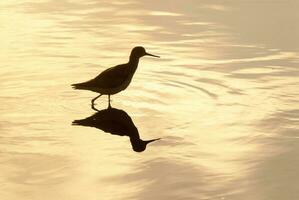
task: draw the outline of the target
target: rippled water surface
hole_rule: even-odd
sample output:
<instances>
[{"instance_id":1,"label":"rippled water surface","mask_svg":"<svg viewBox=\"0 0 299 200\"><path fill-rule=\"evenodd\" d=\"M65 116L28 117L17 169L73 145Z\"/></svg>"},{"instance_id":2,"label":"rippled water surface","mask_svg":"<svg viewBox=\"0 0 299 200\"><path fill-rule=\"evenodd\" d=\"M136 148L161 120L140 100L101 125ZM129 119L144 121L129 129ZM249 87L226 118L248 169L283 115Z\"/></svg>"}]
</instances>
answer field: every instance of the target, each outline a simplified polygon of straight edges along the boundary
<instances>
[{"instance_id":1,"label":"rippled water surface","mask_svg":"<svg viewBox=\"0 0 299 200\"><path fill-rule=\"evenodd\" d=\"M255 200L299 200L299 78L299 11L299 2L294 0L235 1L231 0L167 0L161 1L129 0L39 0L2 0L0 4L1 67L0 72L0 188L1 200L51 200L55 199L88 200L101 199L122 200L137 199L156 200L177 199L199 200L206 199ZM162 56L161 58L143 57L131 84L126 90L112 97L112 106L120 110L136 127L142 140L163 138L149 144L144 152L133 152L129 137L114 135L93 127L72 126L72 121L86 118L96 113L90 107L90 102L97 94L92 92L73 90L69 84L89 80L108 67L127 62L131 49L138 45L144 46L148 52ZM107 108L107 97L101 97L97 102L97 109L101 110Z\"/></svg>"}]
</instances>

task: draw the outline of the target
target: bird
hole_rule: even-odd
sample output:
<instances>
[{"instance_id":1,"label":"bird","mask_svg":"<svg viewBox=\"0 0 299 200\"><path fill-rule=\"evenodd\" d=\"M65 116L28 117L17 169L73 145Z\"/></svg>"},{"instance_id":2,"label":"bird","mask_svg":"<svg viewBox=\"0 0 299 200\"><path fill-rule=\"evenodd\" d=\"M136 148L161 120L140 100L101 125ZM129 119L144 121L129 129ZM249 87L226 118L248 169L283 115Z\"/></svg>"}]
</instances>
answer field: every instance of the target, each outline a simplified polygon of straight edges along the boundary
<instances>
[{"instance_id":1,"label":"bird","mask_svg":"<svg viewBox=\"0 0 299 200\"><path fill-rule=\"evenodd\" d=\"M97 112L90 116L84 119L78 120L74 120L71 125L77 125L97 128L105 132L110 133L114 135L125 136L129 136L132 149L136 152L140 152L144 151L149 143L159 140L160 138L149 140L141 140L138 130L134 124L130 116L124 111L119 109L113 108L109 108L102 110L97 110L96 108L92 108L97 111Z\"/></svg>"},{"instance_id":2,"label":"bird","mask_svg":"<svg viewBox=\"0 0 299 200\"><path fill-rule=\"evenodd\" d=\"M110 96L120 92L128 87L138 66L139 59L144 56L150 56L159 58L161 57L146 52L145 48L141 46L137 46L132 49L129 59L128 63L118 65L107 69L102 72L94 78L85 82L73 84L71 85L75 89L84 90L88 90L99 93L99 95L92 99L91 101L92 107L96 99L103 95L108 95L108 107L111 107L110 100Z\"/></svg>"}]
</instances>

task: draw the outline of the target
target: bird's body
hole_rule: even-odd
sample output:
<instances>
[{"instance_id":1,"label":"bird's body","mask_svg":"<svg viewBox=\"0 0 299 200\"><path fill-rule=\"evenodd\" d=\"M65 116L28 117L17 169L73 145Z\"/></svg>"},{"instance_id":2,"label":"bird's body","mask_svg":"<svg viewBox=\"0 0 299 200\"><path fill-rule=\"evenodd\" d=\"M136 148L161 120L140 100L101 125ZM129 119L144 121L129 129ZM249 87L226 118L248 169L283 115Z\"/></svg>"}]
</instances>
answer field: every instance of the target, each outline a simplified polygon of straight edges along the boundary
<instances>
[{"instance_id":1,"label":"bird's body","mask_svg":"<svg viewBox=\"0 0 299 200\"><path fill-rule=\"evenodd\" d=\"M148 53L146 53L143 47L135 47L132 51L130 57L129 62L125 64L118 65L107 69L94 78L88 81L82 83L72 84L75 89L88 90L99 93L101 94L92 100L92 106L95 100L102 95L109 95L109 108L110 106L110 96L119 92L126 89L129 85L138 66L139 60L142 56L147 55L158 57Z\"/></svg>"},{"instance_id":2,"label":"bird's body","mask_svg":"<svg viewBox=\"0 0 299 200\"><path fill-rule=\"evenodd\" d=\"M123 64L107 69L101 73L96 77L95 78L85 82L71 85L76 89L90 90L99 93L103 95L112 95L117 93L127 88L131 81L137 67L137 65L133 73L132 67L131 67L128 62L127 64Z\"/></svg>"}]
</instances>

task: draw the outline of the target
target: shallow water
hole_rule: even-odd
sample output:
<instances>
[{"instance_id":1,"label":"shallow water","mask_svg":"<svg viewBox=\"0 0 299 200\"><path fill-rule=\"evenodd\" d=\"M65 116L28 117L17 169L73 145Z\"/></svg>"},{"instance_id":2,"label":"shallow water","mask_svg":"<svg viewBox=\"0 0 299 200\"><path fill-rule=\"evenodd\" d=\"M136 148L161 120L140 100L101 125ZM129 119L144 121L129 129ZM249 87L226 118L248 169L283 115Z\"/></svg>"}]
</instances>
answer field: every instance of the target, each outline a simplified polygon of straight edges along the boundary
<instances>
[{"instance_id":1,"label":"shallow water","mask_svg":"<svg viewBox=\"0 0 299 200\"><path fill-rule=\"evenodd\" d=\"M299 82L298 78L299 52L299 2L290 0L257 1L175 0L156 1L118 0L89 0L61 1L8 0L0 2L0 35L1 39L0 98L0 188L1 200L24 199L37 200L70 199L74 200L105 199L117 200L136 199L196 199L294 200L299 198L299 131ZM95 113L90 107L90 100L98 94L92 92L73 90L70 84L88 80L107 68L127 61L131 48L142 44L150 53L161 55L160 59L143 56L129 89L112 97L112 106L125 112L137 128L142 139L163 138L150 144L145 151L138 153L133 151L128 137L113 135L92 127L72 126L74 120L87 118ZM107 97L101 97L97 102L97 110L107 108Z\"/></svg>"}]
</instances>

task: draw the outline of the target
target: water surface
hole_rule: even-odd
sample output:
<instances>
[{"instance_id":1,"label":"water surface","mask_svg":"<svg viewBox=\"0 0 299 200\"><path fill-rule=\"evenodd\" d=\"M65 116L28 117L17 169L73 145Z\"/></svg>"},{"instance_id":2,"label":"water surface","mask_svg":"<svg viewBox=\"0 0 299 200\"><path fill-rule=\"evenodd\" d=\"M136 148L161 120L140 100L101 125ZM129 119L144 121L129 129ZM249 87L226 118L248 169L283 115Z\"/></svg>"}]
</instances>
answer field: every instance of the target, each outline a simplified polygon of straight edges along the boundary
<instances>
[{"instance_id":1,"label":"water surface","mask_svg":"<svg viewBox=\"0 0 299 200\"><path fill-rule=\"evenodd\" d=\"M298 71L299 57L299 2L291 0L256 1L176 0L155 1L135 0L89 0L61 1L8 0L0 2L0 35L1 39L0 98L0 193L3 200L20 199L24 200L83 199L109 199L113 200L140 199L197 199L294 200L299 198L298 154L299 150L299 91ZM142 139L163 138L150 144L141 154L133 151L128 137L109 134L96 128L72 125L72 121L89 117L95 113L90 107L90 100L96 96L94 92L72 90L70 84L90 79L108 67L127 62L130 50L136 45L142 45L151 53L160 55L161 59L143 57L131 84L127 90L112 97L112 106L129 114ZM97 102L97 109L106 109L107 97L101 97Z\"/></svg>"}]
</instances>

